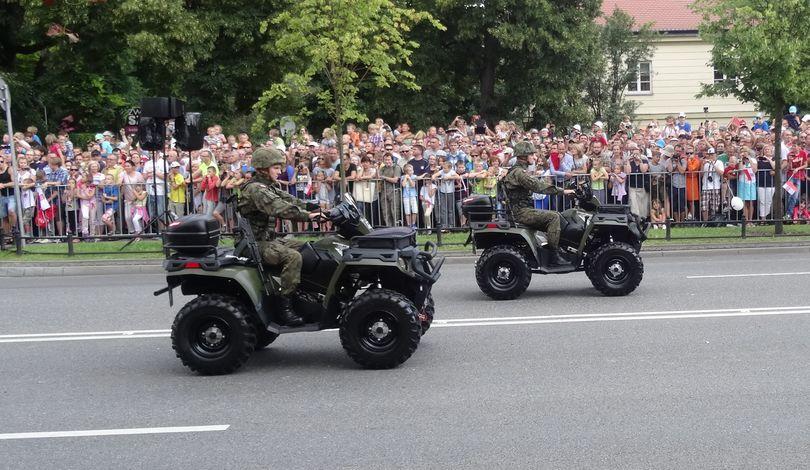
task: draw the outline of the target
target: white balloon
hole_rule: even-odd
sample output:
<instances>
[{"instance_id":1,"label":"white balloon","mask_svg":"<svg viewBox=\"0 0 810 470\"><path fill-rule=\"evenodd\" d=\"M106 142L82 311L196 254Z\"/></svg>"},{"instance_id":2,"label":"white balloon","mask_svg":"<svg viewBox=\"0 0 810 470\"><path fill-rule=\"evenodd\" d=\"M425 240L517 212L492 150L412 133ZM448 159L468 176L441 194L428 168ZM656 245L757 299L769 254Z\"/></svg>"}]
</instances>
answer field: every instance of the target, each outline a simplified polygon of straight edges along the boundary
<instances>
[{"instance_id":1,"label":"white balloon","mask_svg":"<svg viewBox=\"0 0 810 470\"><path fill-rule=\"evenodd\" d=\"M733 197L731 201L731 207L736 211L738 211L742 209L744 205L743 200L739 197Z\"/></svg>"}]
</instances>

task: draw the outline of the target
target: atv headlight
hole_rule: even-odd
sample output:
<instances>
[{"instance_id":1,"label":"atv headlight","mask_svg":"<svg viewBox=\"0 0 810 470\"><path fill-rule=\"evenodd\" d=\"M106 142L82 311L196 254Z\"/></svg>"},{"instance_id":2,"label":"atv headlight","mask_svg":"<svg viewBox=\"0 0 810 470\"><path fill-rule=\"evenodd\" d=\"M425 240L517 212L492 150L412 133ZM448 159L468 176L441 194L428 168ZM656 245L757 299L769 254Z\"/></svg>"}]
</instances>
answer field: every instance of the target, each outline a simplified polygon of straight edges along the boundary
<instances>
[{"instance_id":1,"label":"atv headlight","mask_svg":"<svg viewBox=\"0 0 810 470\"><path fill-rule=\"evenodd\" d=\"M399 269L403 271L407 271L408 269L408 263L404 258L400 257L397 261L397 265Z\"/></svg>"}]
</instances>

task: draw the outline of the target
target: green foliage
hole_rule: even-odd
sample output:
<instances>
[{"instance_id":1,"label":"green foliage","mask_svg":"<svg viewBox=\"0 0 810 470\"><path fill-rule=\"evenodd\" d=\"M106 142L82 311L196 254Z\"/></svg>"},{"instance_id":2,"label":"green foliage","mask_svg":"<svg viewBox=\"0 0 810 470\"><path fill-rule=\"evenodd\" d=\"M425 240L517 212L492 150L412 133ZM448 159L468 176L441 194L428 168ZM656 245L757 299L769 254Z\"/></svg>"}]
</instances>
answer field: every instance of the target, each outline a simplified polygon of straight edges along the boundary
<instances>
[{"instance_id":1,"label":"green foliage","mask_svg":"<svg viewBox=\"0 0 810 470\"><path fill-rule=\"evenodd\" d=\"M652 54L657 33L652 30L650 23L636 27L634 19L627 13L617 8L605 19L604 24L598 26L598 40L595 44L586 72L584 100L596 118L607 122L609 131L616 130L624 115L634 116L638 103L631 100L625 100L625 92L628 85L636 80L639 62L649 58Z\"/></svg>"},{"instance_id":2,"label":"green foliage","mask_svg":"<svg viewBox=\"0 0 810 470\"><path fill-rule=\"evenodd\" d=\"M781 0L777 2L762 0L697 0L692 7L704 17L700 29L701 36L713 44L712 55L712 64L726 76L731 78L721 82L703 85L702 95L733 96L743 101L756 103L760 108L769 112L774 119L774 127L777 136L781 136L782 126L782 116L788 103L810 102L810 44L805 35L810 29L810 3L806 0ZM774 213L782 214L782 189L781 172L776 171L775 176L776 194L774 198ZM781 160L781 138L776 138L775 143L775 166L779 168ZM781 222L777 221L777 234L782 232Z\"/></svg>"},{"instance_id":3,"label":"green foliage","mask_svg":"<svg viewBox=\"0 0 810 470\"><path fill-rule=\"evenodd\" d=\"M268 49L299 59L297 66L263 93L255 107L260 115L256 127L268 125L268 121L264 114L270 107L288 110L300 120L309 116L308 97L314 96L319 106L327 112L340 127L347 120L366 121L367 117L358 104L357 97L361 86L366 80L378 88L384 88L396 83L412 90L418 89L415 77L406 67L412 65L410 57L419 44L407 37L414 25L424 21L438 28L442 27L429 13L401 7L393 0L371 0L360 2L352 0L298 0L292 7L261 24L262 32L273 31L275 36Z\"/></svg>"}]
</instances>

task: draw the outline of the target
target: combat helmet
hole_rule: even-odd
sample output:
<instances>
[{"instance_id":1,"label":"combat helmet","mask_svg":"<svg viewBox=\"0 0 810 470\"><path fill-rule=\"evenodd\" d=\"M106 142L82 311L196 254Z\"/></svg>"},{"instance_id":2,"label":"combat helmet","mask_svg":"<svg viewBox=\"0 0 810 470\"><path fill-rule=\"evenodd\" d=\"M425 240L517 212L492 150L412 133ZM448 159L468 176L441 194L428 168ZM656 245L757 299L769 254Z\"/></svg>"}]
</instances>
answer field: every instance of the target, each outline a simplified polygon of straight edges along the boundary
<instances>
[{"instance_id":1,"label":"combat helmet","mask_svg":"<svg viewBox=\"0 0 810 470\"><path fill-rule=\"evenodd\" d=\"M257 169L264 168L268 168L278 164L284 165L286 161L284 154L278 150L269 148L259 148L252 154L252 166Z\"/></svg>"},{"instance_id":2,"label":"combat helmet","mask_svg":"<svg viewBox=\"0 0 810 470\"><path fill-rule=\"evenodd\" d=\"M528 156L535 153L536 149L532 143L527 141L522 141L515 144L514 149L514 157L523 157Z\"/></svg>"}]
</instances>

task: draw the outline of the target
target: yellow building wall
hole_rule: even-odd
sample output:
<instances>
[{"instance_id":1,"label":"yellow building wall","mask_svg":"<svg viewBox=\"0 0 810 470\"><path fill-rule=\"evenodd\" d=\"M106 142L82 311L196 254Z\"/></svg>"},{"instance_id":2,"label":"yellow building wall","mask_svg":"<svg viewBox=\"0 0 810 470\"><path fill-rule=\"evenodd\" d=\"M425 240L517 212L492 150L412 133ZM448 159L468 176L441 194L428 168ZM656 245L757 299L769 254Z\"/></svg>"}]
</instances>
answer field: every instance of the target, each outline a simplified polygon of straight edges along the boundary
<instances>
[{"instance_id":1,"label":"yellow building wall","mask_svg":"<svg viewBox=\"0 0 810 470\"><path fill-rule=\"evenodd\" d=\"M725 125L732 117L740 117L750 122L755 113L755 106L750 103L742 103L732 97L714 97L696 98L701 90L701 83L712 83L714 75L710 63L712 46L695 36L664 37L657 43L651 63L651 93L627 94L627 98L640 102L636 112L636 120L643 125L652 118L659 119L659 125L668 114L674 116L683 111L694 127L704 119L716 120ZM705 115L703 107L709 107L709 112Z\"/></svg>"}]
</instances>

